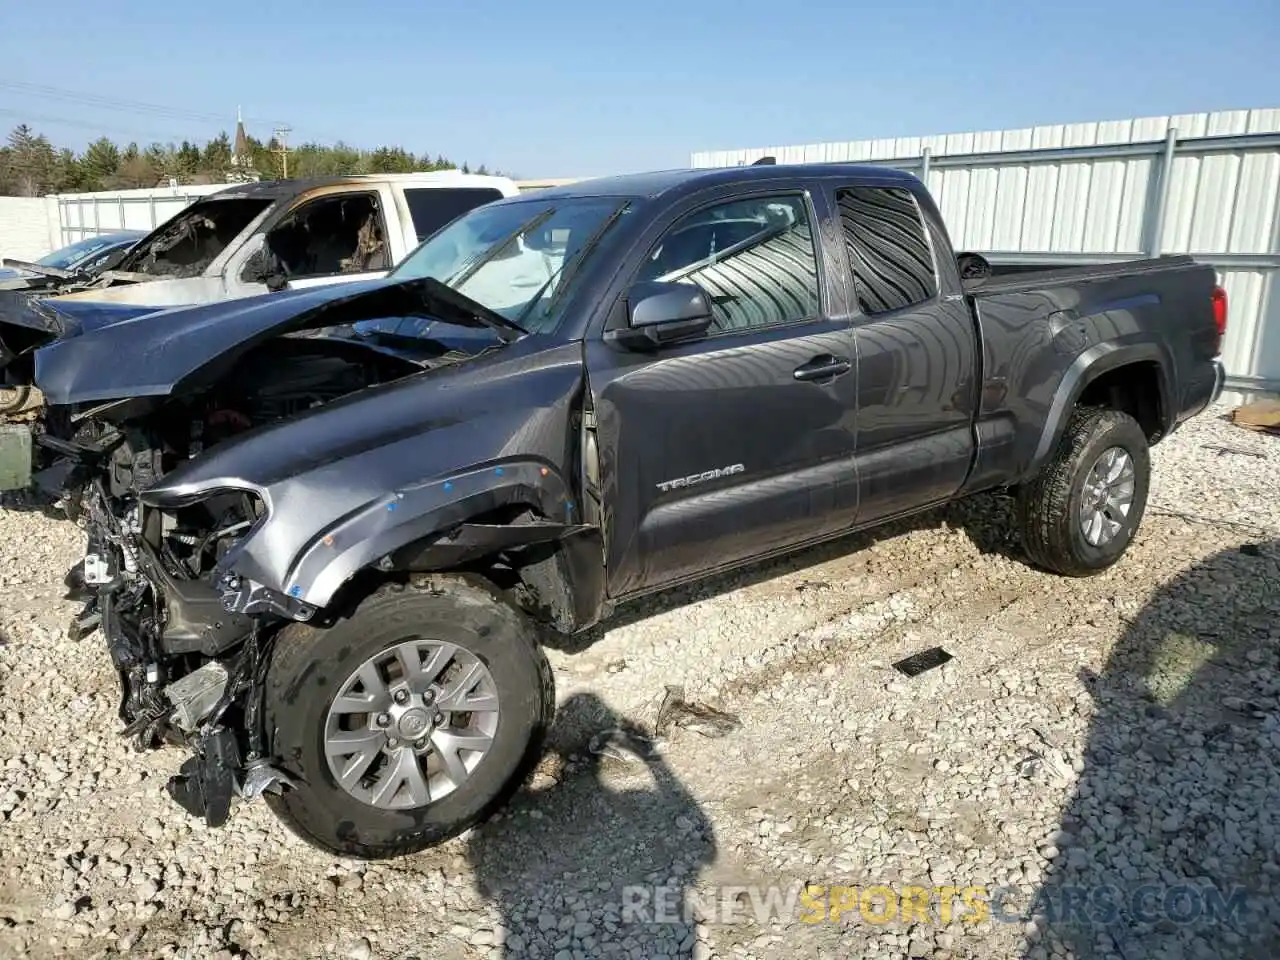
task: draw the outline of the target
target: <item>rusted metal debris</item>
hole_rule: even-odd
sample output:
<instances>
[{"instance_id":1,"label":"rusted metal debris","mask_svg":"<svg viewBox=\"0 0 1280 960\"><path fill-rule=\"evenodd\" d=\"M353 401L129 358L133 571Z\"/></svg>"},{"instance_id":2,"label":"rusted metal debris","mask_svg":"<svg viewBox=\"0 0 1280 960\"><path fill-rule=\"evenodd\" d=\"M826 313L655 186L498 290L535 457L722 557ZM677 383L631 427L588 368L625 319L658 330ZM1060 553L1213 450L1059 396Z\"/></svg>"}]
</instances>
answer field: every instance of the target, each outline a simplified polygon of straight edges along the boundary
<instances>
[{"instance_id":1,"label":"rusted metal debris","mask_svg":"<svg viewBox=\"0 0 1280 960\"><path fill-rule=\"evenodd\" d=\"M672 726L688 729L707 737L722 737L742 726L738 716L698 703L684 700L684 687L668 685L655 724L655 734L660 737L665 736Z\"/></svg>"},{"instance_id":2,"label":"rusted metal debris","mask_svg":"<svg viewBox=\"0 0 1280 960\"><path fill-rule=\"evenodd\" d=\"M1239 426L1258 432L1274 435L1280 435L1280 400L1262 400L1236 408L1231 415L1232 422Z\"/></svg>"}]
</instances>

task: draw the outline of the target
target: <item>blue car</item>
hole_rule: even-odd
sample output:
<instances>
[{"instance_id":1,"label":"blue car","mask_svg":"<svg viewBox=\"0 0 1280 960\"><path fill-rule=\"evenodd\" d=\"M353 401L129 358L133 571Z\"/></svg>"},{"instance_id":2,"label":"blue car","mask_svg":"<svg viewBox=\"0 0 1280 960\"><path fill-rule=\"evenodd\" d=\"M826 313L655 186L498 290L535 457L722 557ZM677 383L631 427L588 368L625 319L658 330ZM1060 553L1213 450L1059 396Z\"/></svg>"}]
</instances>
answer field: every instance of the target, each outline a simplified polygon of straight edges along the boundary
<instances>
[{"instance_id":1,"label":"blue car","mask_svg":"<svg viewBox=\"0 0 1280 960\"><path fill-rule=\"evenodd\" d=\"M42 276L58 276L62 274L77 274L94 275L102 270L108 262L131 247L147 233L143 231L128 230L115 232L88 237L57 250L30 264L7 258L3 261L4 267L0 269L0 285L8 286L10 281L27 281Z\"/></svg>"}]
</instances>

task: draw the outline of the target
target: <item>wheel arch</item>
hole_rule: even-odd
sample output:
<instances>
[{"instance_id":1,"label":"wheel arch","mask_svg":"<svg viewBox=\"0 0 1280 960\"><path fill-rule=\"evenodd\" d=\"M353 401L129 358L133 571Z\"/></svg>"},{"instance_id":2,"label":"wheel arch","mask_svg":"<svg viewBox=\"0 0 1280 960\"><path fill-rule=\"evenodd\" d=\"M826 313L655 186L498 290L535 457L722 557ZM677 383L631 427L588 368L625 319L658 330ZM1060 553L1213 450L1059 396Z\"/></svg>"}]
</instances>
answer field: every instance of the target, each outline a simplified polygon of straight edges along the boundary
<instances>
[{"instance_id":1,"label":"wheel arch","mask_svg":"<svg viewBox=\"0 0 1280 960\"><path fill-rule=\"evenodd\" d=\"M536 617L567 633L596 621L604 599L603 552L599 528L576 522L578 507L562 477L545 463L528 461L487 468L409 491L400 491L347 517L317 535L292 563L287 593L320 610L335 605L346 607L387 579L422 573L454 571L478 572L501 587L514 590L517 598Z\"/></svg>"},{"instance_id":2,"label":"wheel arch","mask_svg":"<svg viewBox=\"0 0 1280 960\"><path fill-rule=\"evenodd\" d=\"M1152 340L1133 343L1102 343L1080 354L1068 369L1055 392L1033 455L1021 479L1032 477L1043 467L1059 444L1076 408L1089 405L1110 406L1135 416L1153 444L1173 426L1175 411L1172 382L1172 362L1165 348Z\"/></svg>"}]
</instances>

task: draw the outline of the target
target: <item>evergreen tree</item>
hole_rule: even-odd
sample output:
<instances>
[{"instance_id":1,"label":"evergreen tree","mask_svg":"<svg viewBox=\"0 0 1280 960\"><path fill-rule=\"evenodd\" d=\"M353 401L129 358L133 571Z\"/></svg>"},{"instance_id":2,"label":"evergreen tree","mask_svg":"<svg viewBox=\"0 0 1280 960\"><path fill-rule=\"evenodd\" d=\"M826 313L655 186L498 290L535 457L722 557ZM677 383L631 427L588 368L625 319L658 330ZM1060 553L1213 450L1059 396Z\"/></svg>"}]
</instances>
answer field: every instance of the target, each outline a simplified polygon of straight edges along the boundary
<instances>
[{"instance_id":1,"label":"evergreen tree","mask_svg":"<svg viewBox=\"0 0 1280 960\"><path fill-rule=\"evenodd\" d=\"M152 143L144 148L134 141L121 147L105 136L94 140L80 155L68 148L55 149L48 139L24 124L14 128L0 149L0 195L38 196L55 192L82 192L166 185L171 178L183 184L197 182L222 183L233 173L231 139L225 131L202 145L186 139L180 145ZM332 145L305 143L289 149L288 175L299 178L349 175L359 173L398 173L457 169L457 165L438 152L434 158L426 151L416 154L398 146L385 145L365 151L340 141ZM248 168L235 168L236 172L257 174L267 179L282 176L277 144L273 139L265 143L249 136L250 152ZM487 172L482 164L477 172Z\"/></svg>"},{"instance_id":2,"label":"evergreen tree","mask_svg":"<svg viewBox=\"0 0 1280 960\"><path fill-rule=\"evenodd\" d=\"M189 141L184 140L177 152L176 161L177 174L181 183L189 183L194 176L200 171L201 163L201 151Z\"/></svg>"},{"instance_id":3,"label":"evergreen tree","mask_svg":"<svg viewBox=\"0 0 1280 960\"><path fill-rule=\"evenodd\" d=\"M54 177L56 155L47 138L35 134L27 125L23 124L14 129L9 137L5 158L6 171L1 175L13 192L21 196L38 196L48 191Z\"/></svg>"},{"instance_id":4,"label":"evergreen tree","mask_svg":"<svg viewBox=\"0 0 1280 960\"><path fill-rule=\"evenodd\" d=\"M51 186L51 192L64 193L82 192L88 189L88 183L83 165L72 149L62 149L58 154L55 161L53 182Z\"/></svg>"},{"instance_id":5,"label":"evergreen tree","mask_svg":"<svg viewBox=\"0 0 1280 960\"><path fill-rule=\"evenodd\" d=\"M231 167L232 154L230 140L228 135L224 130L219 136L207 143L201 156L200 173L206 174L215 182L225 178Z\"/></svg>"},{"instance_id":6,"label":"evergreen tree","mask_svg":"<svg viewBox=\"0 0 1280 960\"><path fill-rule=\"evenodd\" d=\"M81 161L85 174L87 190L106 189L107 181L117 173L120 163L120 152L117 146L105 136L90 144Z\"/></svg>"}]
</instances>

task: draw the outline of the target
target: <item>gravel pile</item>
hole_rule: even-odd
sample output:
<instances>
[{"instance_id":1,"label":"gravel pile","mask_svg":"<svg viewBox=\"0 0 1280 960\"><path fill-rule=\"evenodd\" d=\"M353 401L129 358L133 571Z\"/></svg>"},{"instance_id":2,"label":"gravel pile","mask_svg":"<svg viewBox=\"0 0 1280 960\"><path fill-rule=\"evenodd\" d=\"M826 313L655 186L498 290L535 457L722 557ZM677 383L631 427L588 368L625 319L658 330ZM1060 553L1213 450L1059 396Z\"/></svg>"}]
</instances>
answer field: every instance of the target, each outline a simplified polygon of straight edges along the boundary
<instances>
[{"instance_id":1,"label":"gravel pile","mask_svg":"<svg viewBox=\"0 0 1280 960\"><path fill-rule=\"evenodd\" d=\"M260 803L237 807L227 828L212 831L186 817L162 792L181 757L175 751L135 754L116 734L116 686L98 635L70 642L59 580L83 547L73 526L10 501L0 525L0 956L479 958L715 957L722 958L1277 957L1280 949L1280 567L1280 441L1230 426L1215 410L1157 448L1152 503L1139 540L1123 563L1100 577L1070 581L1030 569L1017 558L1007 501L991 496L621 611L613 625L552 651L561 706L549 753L533 782L499 818L440 848L402 861L369 864L331 858L291 838ZM632 726L650 736L668 685L739 720L714 738L675 722L654 741L600 734ZM891 668L898 659L936 645L954 659L910 680ZM895 897L923 887L931 916ZM960 888L953 908L940 915L938 888Z\"/></svg>"}]
</instances>

